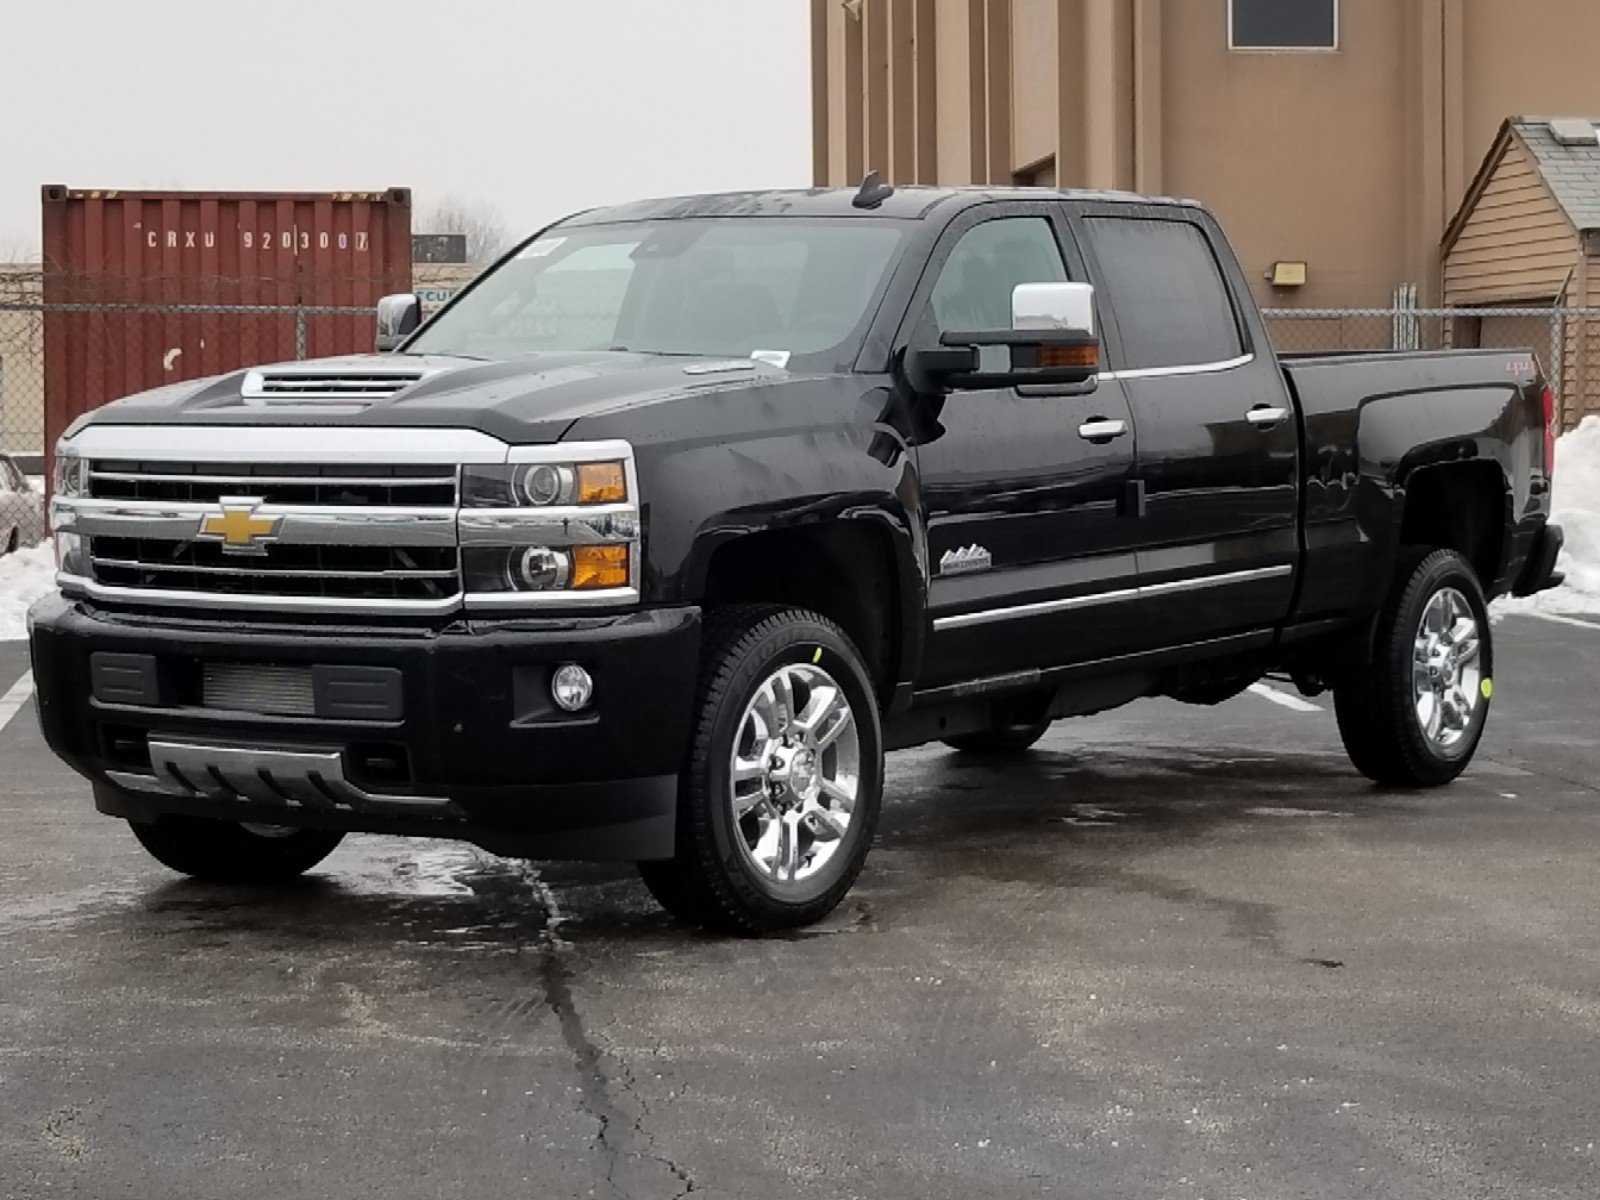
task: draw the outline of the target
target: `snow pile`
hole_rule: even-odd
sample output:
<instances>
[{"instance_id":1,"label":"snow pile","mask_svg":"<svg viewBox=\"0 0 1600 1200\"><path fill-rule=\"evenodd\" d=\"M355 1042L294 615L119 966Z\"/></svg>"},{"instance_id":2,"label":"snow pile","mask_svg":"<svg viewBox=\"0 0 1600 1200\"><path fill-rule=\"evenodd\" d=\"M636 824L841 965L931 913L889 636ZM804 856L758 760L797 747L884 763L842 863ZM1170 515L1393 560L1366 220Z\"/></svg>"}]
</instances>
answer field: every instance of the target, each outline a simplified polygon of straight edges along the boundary
<instances>
[{"instance_id":1,"label":"snow pile","mask_svg":"<svg viewBox=\"0 0 1600 1200\"><path fill-rule=\"evenodd\" d=\"M52 543L48 540L40 545L23 549L0 557L0 641L20 640L26 637L25 613L33 602L54 589L56 565Z\"/></svg>"},{"instance_id":2,"label":"snow pile","mask_svg":"<svg viewBox=\"0 0 1600 1200\"><path fill-rule=\"evenodd\" d=\"M1565 544L1556 568L1567 575L1562 586L1527 598L1506 598L1494 603L1495 612L1600 613L1600 417L1590 416L1557 442L1552 520L1563 528Z\"/></svg>"}]
</instances>

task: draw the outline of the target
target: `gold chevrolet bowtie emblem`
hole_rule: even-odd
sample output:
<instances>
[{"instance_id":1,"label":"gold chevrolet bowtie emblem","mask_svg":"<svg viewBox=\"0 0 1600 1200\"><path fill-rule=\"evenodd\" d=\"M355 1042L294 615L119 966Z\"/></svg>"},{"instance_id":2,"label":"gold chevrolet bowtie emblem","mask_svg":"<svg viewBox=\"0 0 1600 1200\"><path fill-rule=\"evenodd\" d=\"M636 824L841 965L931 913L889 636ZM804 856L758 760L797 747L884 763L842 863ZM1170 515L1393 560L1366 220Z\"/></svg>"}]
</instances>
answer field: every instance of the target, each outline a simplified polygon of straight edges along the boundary
<instances>
[{"instance_id":1,"label":"gold chevrolet bowtie emblem","mask_svg":"<svg viewBox=\"0 0 1600 1200\"><path fill-rule=\"evenodd\" d=\"M257 511L263 503L263 499L250 497L223 497L220 502L220 512L207 514L201 519L197 540L221 543L222 551L227 554L265 555L267 543L274 541L283 522L283 517L259 515Z\"/></svg>"}]
</instances>

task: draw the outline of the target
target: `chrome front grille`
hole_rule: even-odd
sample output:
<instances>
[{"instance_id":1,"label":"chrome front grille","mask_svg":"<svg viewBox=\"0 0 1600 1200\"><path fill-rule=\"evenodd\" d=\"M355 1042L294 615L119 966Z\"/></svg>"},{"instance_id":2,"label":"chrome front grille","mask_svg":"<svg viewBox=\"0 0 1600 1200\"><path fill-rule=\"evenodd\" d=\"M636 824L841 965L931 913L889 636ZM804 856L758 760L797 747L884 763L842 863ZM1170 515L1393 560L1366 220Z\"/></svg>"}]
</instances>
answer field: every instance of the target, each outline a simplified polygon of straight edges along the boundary
<instances>
[{"instance_id":1,"label":"chrome front grille","mask_svg":"<svg viewBox=\"0 0 1600 1200\"><path fill-rule=\"evenodd\" d=\"M105 602L166 607L294 613L312 612L435 615L459 607L463 600L457 525L460 468L456 461L423 459L426 448L459 459L437 432L338 430L239 430L213 433L207 451L189 457L173 446L86 456L84 495L57 505L57 527L80 538L81 573L92 595ZM118 429L102 436L121 444L129 437ZM320 449L329 461L314 461ZM281 450L265 443L285 441Z\"/></svg>"},{"instance_id":2,"label":"chrome front grille","mask_svg":"<svg viewBox=\"0 0 1600 1200\"><path fill-rule=\"evenodd\" d=\"M105 585L122 588L186 591L221 596L250 595L408 601L448 600L459 592L458 551L453 547L404 547L312 545L276 545L260 556L230 555L222 545L204 542L93 536L88 541L94 580Z\"/></svg>"},{"instance_id":3,"label":"chrome front grille","mask_svg":"<svg viewBox=\"0 0 1600 1200\"><path fill-rule=\"evenodd\" d=\"M87 492L93 499L219 502L223 497L249 495L274 505L352 506L454 506L457 502L457 470L453 465L231 464L196 464L102 460L91 463Z\"/></svg>"},{"instance_id":4,"label":"chrome front grille","mask_svg":"<svg viewBox=\"0 0 1600 1200\"><path fill-rule=\"evenodd\" d=\"M50 508L60 564L57 581L64 594L114 608L181 610L194 619L293 618L303 614L436 619L457 613L606 608L638 603L642 536L637 477L630 445L617 441L518 446L470 429L343 424L147 424L108 420L92 422L59 445L57 458L70 463ZM461 472L573 461L624 464L627 502L463 508ZM518 578L484 575L481 562L499 552L510 565L526 547L626 546L629 579L592 590L520 587Z\"/></svg>"}]
</instances>

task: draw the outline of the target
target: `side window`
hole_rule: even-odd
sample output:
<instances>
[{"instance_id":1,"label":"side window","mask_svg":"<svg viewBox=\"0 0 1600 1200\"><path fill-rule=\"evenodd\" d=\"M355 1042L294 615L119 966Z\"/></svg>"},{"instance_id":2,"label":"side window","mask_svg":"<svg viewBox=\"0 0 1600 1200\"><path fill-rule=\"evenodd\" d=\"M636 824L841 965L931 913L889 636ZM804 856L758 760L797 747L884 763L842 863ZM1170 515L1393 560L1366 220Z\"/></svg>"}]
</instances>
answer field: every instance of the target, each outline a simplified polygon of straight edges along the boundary
<instances>
[{"instance_id":1,"label":"side window","mask_svg":"<svg viewBox=\"0 0 1600 1200\"><path fill-rule=\"evenodd\" d=\"M1087 218L1084 223L1088 242L1099 268L1100 279L1123 343L1122 369L1160 368L1223 362L1239 357L1244 351L1237 315L1213 250L1201 229L1190 222L1131 218Z\"/></svg>"},{"instance_id":2,"label":"side window","mask_svg":"<svg viewBox=\"0 0 1600 1200\"><path fill-rule=\"evenodd\" d=\"M935 333L1010 330L1012 321L1012 293L1017 284L1067 281L1068 274L1050 222L1044 217L1016 217L998 219L977 225L962 235L945 262L931 296L931 310L936 329Z\"/></svg>"}]
</instances>

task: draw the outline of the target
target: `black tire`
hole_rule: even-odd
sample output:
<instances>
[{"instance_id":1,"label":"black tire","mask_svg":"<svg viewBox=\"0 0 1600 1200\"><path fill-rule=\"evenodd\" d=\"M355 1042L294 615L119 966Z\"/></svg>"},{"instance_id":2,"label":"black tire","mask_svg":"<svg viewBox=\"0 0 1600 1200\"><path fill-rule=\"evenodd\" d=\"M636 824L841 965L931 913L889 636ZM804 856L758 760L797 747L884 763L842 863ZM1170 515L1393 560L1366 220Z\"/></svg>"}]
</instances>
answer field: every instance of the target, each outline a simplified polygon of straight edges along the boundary
<instances>
[{"instance_id":1,"label":"black tire","mask_svg":"<svg viewBox=\"0 0 1600 1200\"><path fill-rule=\"evenodd\" d=\"M275 834L257 833L239 823L184 817L165 817L152 823L128 822L136 838L151 855L169 869L207 882L229 885L264 885L285 882L303 874L324 860L342 842L342 833L303 829Z\"/></svg>"},{"instance_id":2,"label":"black tire","mask_svg":"<svg viewBox=\"0 0 1600 1200\"><path fill-rule=\"evenodd\" d=\"M998 726L970 734L944 739L944 744L960 753L977 757L1001 758L1018 756L1030 750L1051 728L1054 720L1043 718L1032 723Z\"/></svg>"},{"instance_id":3,"label":"black tire","mask_svg":"<svg viewBox=\"0 0 1600 1200\"><path fill-rule=\"evenodd\" d=\"M706 622L691 739L679 786L675 858L638 864L646 886L661 905L679 919L719 932L754 935L813 924L833 910L854 884L871 844L881 804L883 776L882 734L872 682L854 645L835 624L811 612L752 604L715 610ZM777 880L760 871L747 847L732 806L732 761L747 707L775 670L805 663L827 672L849 703L859 748L858 792L843 839L810 878Z\"/></svg>"},{"instance_id":4,"label":"black tire","mask_svg":"<svg viewBox=\"0 0 1600 1200\"><path fill-rule=\"evenodd\" d=\"M1406 787L1435 787L1451 782L1467 768L1480 742L1491 704L1493 672L1492 633L1482 589L1470 564L1455 551L1410 547L1403 549L1392 589L1374 622L1371 661L1348 671L1335 687L1335 708L1342 739L1353 766L1379 784ZM1463 597L1477 624L1479 647L1477 665L1480 676L1471 717L1456 744L1443 748L1425 735L1413 689L1414 659L1419 628L1430 601L1447 588Z\"/></svg>"}]
</instances>

